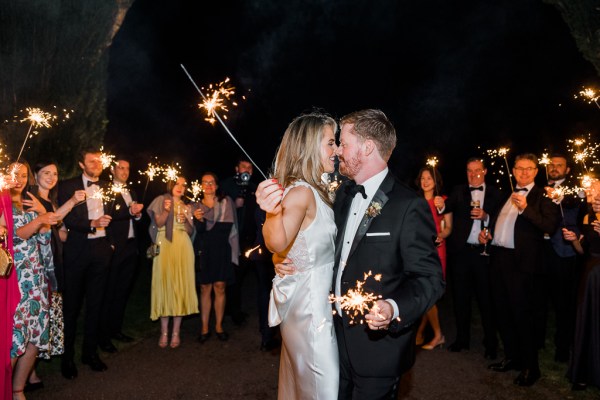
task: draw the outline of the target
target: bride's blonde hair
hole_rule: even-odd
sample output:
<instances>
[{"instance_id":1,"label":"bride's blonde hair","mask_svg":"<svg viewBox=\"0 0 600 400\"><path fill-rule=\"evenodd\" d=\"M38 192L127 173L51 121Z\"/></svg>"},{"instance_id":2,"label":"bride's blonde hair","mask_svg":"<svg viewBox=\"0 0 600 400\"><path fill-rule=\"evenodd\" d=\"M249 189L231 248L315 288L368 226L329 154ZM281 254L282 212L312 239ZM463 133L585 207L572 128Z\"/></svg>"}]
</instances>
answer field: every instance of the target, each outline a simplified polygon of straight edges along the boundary
<instances>
[{"instance_id":1,"label":"bride's blonde hair","mask_svg":"<svg viewBox=\"0 0 600 400\"><path fill-rule=\"evenodd\" d=\"M331 205L326 186L322 181L321 176L324 172L321 157L321 143L323 136L323 129L327 126L331 127L335 135L338 126L335 120L326 114L318 113L311 113L298 116L291 122L286 130L276 155L273 168L273 177L277 179L282 186L287 187L300 179L305 181L317 190L320 196L327 204Z\"/></svg>"}]
</instances>

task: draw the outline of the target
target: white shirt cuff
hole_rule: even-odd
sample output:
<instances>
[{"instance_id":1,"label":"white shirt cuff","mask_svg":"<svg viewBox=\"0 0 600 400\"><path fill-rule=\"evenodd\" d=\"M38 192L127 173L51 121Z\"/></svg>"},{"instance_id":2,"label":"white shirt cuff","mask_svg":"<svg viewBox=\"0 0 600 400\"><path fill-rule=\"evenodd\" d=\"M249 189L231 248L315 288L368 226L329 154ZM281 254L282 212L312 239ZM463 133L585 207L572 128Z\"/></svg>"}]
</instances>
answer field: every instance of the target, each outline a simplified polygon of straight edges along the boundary
<instances>
[{"instance_id":1,"label":"white shirt cuff","mask_svg":"<svg viewBox=\"0 0 600 400\"><path fill-rule=\"evenodd\" d=\"M399 311L398 307L396 303L393 299L387 299L384 301L386 301L391 304L394 311L392 319L395 319L399 317Z\"/></svg>"}]
</instances>

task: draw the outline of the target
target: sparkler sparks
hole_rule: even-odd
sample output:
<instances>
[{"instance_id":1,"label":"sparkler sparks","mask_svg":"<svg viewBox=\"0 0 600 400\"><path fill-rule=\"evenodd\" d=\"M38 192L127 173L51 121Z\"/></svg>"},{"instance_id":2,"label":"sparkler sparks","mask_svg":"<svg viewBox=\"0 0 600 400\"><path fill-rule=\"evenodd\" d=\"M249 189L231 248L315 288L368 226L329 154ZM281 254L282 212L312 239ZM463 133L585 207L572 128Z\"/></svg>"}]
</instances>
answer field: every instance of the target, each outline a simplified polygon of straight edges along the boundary
<instances>
[{"instance_id":1,"label":"sparkler sparks","mask_svg":"<svg viewBox=\"0 0 600 400\"><path fill-rule=\"evenodd\" d=\"M504 159L506 168L508 174L509 182L511 187L511 191L514 192L514 188L512 180L512 174L511 174L507 159L507 155L510 150L510 149L506 147L502 147L497 149L487 150L487 153L490 158L501 157Z\"/></svg>"},{"instance_id":2,"label":"sparkler sparks","mask_svg":"<svg viewBox=\"0 0 600 400\"><path fill-rule=\"evenodd\" d=\"M235 88L229 85L229 78L224 79L226 80L214 85L210 84L208 88L209 89L201 88L207 91L207 97L205 97L202 103L198 104L200 109L205 109L208 116L204 119L213 125L216 121L215 115L217 111L222 111L224 120L228 118L226 114L229 110L226 101L230 101L230 99L235 93ZM232 105L237 106L236 102L231 101Z\"/></svg>"},{"instance_id":3,"label":"sparkler sparks","mask_svg":"<svg viewBox=\"0 0 600 400\"><path fill-rule=\"evenodd\" d=\"M247 258L249 258L252 253L257 250L259 254L262 254L262 251L259 243L259 245L256 246L244 252L244 256Z\"/></svg>"},{"instance_id":4,"label":"sparkler sparks","mask_svg":"<svg viewBox=\"0 0 600 400\"><path fill-rule=\"evenodd\" d=\"M174 166L170 166L164 167L162 168L163 176L163 182L176 181L181 174L180 166L177 162Z\"/></svg>"},{"instance_id":5,"label":"sparkler sparks","mask_svg":"<svg viewBox=\"0 0 600 400\"><path fill-rule=\"evenodd\" d=\"M548 180L548 172L547 167L551 162L550 157L549 159L548 153L543 153L542 156L542 158L538 159L539 164L544 166L546 176L546 180Z\"/></svg>"},{"instance_id":6,"label":"sparkler sparks","mask_svg":"<svg viewBox=\"0 0 600 400\"><path fill-rule=\"evenodd\" d=\"M16 161L19 161L31 132L33 128L42 128L40 127L50 128L51 126L50 122L57 118L55 115L48 113L38 108L30 107L25 109L28 113L27 117L23 118L20 122L30 122L29 128L22 145L20 150Z\"/></svg>"},{"instance_id":7,"label":"sparkler sparks","mask_svg":"<svg viewBox=\"0 0 600 400\"><path fill-rule=\"evenodd\" d=\"M100 149L101 154L100 156L100 160L102 164L103 169L105 169L110 168L114 161L115 156L111 154L105 153L102 146Z\"/></svg>"},{"instance_id":8,"label":"sparkler sparks","mask_svg":"<svg viewBox=\"0 0 600 400\"><path fill-rule=\"evenodd\" d=\"M583 87L583 90L579 92L579 95L574 95L574 99L579 97L584 101L590 104L593 102L600 108L600 104L598 102L599 97L600 99L600 94L595 90L596 89Z\"/></svg>"},{"instance_id":9,"label":"sparkler sparks","mask_svg":"<svg viewBox=\"0 0 600 400\"><path fill-rule=\"evenodd\" d=\"M586 161L590 158L594 158L596 150L600 147L600 144L592 142L590 133L588 135L587 141L585 138L579 138L571 139L567 140L568 144L567 151L573 154L573 157L576 163L580 163L583 167L586 174L589 173L588 167ZM595 163L595 160L592 160L592 163Z\"/></svg>"},{"instance_id":10,"label":"sparkler sparks","mask_svg":"<svg viewBox=\"0 0 600 400\"><path fill-rule=\"evenodd\" d=\"M356 324L356 320L360 318L359 323L363 325L364 321L363 316L376 306L376 302L383 297L370 292L366 292L363 287L368 278L371 277L377 282L381 282L382 275L380 274L373 275L371 270L370 272L364 274L364 279L361 281L357 281L355 287L348 290L346 294L338 297L332 294L330 296L330 302L339 302L341 309L347 314L350 319L350 324Z\"/></svg>"},{"instance_id":11,"label":"sparkler sparks","mask_svg":"<svg viewBox=\"0 0 600 400\"><path fill-rule=\"evenodd\" d=\"M431 167L433 172L434 188L434 195L437 196L438 192L437 184L436 171L436 167L438 163L438 159L434 156L435 157L428 158L425 164Z\"/></svg>"},{"instance_id":12,"label":"sparkler sparks","mask_svg":"<svg viewBox=\"0 0 600 400\"><path fill-rule=\"evenodd\" d=\"M201 196L203 193L203 191L201 183L197 180L196 180L192 182L191 181L190 187L186 188L188 189L186 190L192 194L191 198L190 196L185 196L193 202L197 202L201 200Z\"/></svg>"}]
</instances>

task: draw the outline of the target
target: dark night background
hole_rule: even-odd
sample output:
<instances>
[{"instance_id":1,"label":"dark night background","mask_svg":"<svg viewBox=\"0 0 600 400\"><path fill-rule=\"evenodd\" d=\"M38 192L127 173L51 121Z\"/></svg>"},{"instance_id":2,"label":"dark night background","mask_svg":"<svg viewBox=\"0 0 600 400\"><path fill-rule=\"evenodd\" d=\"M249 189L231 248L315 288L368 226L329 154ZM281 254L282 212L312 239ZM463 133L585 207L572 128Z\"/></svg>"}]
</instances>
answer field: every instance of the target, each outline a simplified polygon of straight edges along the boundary
<instances>
[{"instance_id":1,"label":"dark night background","mask_svg":"<svg viewBox=\"0 0 600 400\"><path fill-rule=\"evenodd\" d=\"M134 155L133 171L144 168L154 155L164 162L180 161L189 180L199 178L202 171L213 170L223 177L233 174L233 165L241 152L218 123L212 127L198 108L199 96L179 66L183 62L200 87L230 77L238 93L248 97L229 113L228 126L263 171L267 173L282 135L292 118L317 106L336 117L364 108L378 108L384 111L396 126L399 141L389 166L403 180L411 182L428 156L437 155L447 186L464 180L464 162L469 156L484 154L482 149L511 146L511 156L528 150L539 154L545 149L565 151L567 138L597 133L600 110L572 96L584 85L593 85L598 79L594 67L582 58L567 27L555 8L540 1L453 2L443 1L304 1L246 0L213 2L137 0L129 11L110 51L106 148Z\"/></svg>"}]
</instances>

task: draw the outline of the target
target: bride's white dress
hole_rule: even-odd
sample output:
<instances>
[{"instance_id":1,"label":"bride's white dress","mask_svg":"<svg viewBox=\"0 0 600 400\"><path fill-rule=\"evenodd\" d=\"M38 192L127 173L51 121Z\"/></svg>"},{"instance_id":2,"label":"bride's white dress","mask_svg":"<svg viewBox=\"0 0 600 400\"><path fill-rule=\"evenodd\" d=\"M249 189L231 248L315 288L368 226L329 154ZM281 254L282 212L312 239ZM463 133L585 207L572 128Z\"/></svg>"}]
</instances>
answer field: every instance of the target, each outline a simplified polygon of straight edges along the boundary
<instances>
[{"instance_id":1,"label":"bride's white dress","mask_svg":"<svg viewBox=\"0 0 600 400\"><path fill-rule=\"evenodd\" d=\"M316 217L308 228L299 232L287 256L294 262L297 273L280 278L277 274L273 281L269 309L269 326L279 325L283 341L281 349L278 394L279 400L304 399L337 399L339 376L338 349L333 325L332 308L328 300L332 279L335 252L334 248L336 228L332 209L320 198L316 190L302 180L287 188L284 197L291 188L302 185L311 188L315 197L317 208Z\"/></svg>"}]
</instances>

